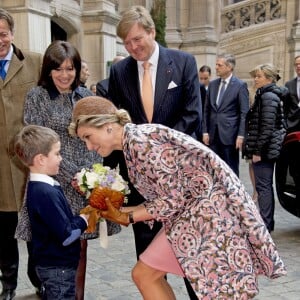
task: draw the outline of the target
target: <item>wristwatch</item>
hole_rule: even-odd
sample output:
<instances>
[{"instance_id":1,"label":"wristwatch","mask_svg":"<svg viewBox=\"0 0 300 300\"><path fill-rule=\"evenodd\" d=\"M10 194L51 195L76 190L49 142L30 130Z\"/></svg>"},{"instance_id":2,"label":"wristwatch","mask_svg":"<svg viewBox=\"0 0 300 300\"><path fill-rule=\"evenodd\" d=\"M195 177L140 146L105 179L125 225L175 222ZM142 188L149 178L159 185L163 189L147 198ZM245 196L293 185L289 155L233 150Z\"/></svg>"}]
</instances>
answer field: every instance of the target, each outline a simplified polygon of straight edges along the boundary
<instances>
[{"instance_id":1,"label":"wristwatch","mask_svg":"<svg viewBox=\"0 0 300 300\"><path fill-rule=\"evenodd\" d=\"M132 211L128 213L129 223L131 224L135 223L133 216L133 211Z\"/></svg>"}]
</instances>

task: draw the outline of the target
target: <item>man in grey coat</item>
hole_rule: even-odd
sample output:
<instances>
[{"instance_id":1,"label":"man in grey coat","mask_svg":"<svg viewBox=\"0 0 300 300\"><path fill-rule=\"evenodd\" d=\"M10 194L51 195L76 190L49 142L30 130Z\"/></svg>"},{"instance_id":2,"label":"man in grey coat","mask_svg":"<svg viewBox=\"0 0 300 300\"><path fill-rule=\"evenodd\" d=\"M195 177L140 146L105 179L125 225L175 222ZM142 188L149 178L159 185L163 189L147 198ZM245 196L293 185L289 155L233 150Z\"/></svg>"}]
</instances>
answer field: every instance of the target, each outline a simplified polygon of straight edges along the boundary
<instances>
[{"instance_id":1,"label":"man in grey coat","mask_svg":"<svg viewBox=\"0 0 300 300\"><path fill-rule=\"evenodd\" d=\"M14 298L17 285L19 259L18 246L17 241L14 237L18 219L18 214L23 198L26 179L26 171L24 167L13 154L11 150L12 142L13 138L23 125L23 110L25 95L30 88L36 85L39 75L41 63L41 55L32 53L24 53L14 45L12 44L14 37L14 21L11 15L0 7L0 115L0 134L1 138L0 149L0 189L1 193L0 200L0 263L2 290L0 299L10 300Z\"/></svg>"}]
</instances>

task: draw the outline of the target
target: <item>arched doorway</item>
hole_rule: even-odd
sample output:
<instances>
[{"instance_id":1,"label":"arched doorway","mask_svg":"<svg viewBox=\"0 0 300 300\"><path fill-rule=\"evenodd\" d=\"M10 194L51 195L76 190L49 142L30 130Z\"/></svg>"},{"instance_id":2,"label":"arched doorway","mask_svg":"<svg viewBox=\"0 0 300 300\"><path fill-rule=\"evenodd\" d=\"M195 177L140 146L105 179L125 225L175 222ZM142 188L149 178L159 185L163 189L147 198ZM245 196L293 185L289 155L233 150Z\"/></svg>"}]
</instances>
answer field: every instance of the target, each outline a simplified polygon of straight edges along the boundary
<instances>
[{"instance_id":1,"label":"arched doorway","mask_svg":"<svg viewBox=\"0 0 300 300\"><path fill-rule=\"evenodd\" d=\"M67 32L60 26L56 23L51 20L51 42L55 40L62 40L66 41L67 39Z\"/></svg>"}]
</instances>

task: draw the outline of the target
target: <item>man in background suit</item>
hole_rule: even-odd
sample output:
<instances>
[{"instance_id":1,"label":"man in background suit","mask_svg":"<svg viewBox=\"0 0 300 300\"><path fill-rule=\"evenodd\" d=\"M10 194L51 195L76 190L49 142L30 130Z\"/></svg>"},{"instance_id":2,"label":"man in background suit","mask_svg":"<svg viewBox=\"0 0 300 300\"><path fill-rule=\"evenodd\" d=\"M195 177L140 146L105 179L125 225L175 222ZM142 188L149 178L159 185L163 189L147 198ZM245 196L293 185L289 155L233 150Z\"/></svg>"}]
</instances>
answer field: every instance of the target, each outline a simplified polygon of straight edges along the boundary
<instances>
[{"instance_id":1,"label":"man in background suit","mask_svg":"<svg viewBox=\"0 0 300 300\"><path fill-rule=\"evenodd\" d=\"M297 76L284 84L288 89L288 94L283 103L284 115L286 122L287 128L287 135L293 132L300 131L300 54L294 58L294 65ZM296 144L292 144L296 146L289 146L287 156L289 163L289 171L294 180L296 191L296 197L297 201L300 201L300 167L299 148Z\"/></svg>"},{"instance_id":2,"label":"man in background suit","mask_svg":"<svg viewBox=\"0 0 300 300\"><path fill-rule=\"evenodd\" d=\"M18 160L10 150L11 143L15 135L23 126L23 110L25 95L30 88L36 85L39 77L42 58L39 54L23 52L13 44L14 34L14 21L11 15L0 7L0 63L4 65L3 71L1 67L0 90L0 116L1 114L0 131L1 140L0 147L0 189L1 193L0 200L0 263L2 290L0 299L10 300L14 298L17 284L19 261L19 256L17 240L14 237L18 219L18 212L21 206L24 195L24 191L27 175L27 170ZM30 261L29 263L28 274L33 284L38 288L39 281L33 269L30 272Z\"/></svg>"},{"instance_id":3,"label":"man in background suit","mask_svg":"<svg viewBox=\"0 0 300 300\"><path fill-rule=\"evenodd\" d=\"M294 62L295 71L297 75L296 77L286 83L285 86L289 89L289 93L285 100L283 104L284 112L285 117L287 126L287 133L288 133L296 131L300 131L300 55L299 55L295 57Z\"/></svg>"},{"instance_id":4,"label":"man in background suit","mask_svg":"<svg viewBox=\"0 0 300 300\"><path fill-rule=\"evenodd\" d=\"M239 177L239 150L242 150L243 141L245 130L245 118L249 108L249 95L246 83L242 81L233 75L233 71L235 66L235 57L231 53L217 56L216 67L216 75L221 77L210 82L208 89L204 108L203 129L203 142L207 145L225 161L232 169ZM224 92L222 97L222 84Z\"/></svg>"},{"instance_id":5,"label":"man in background suit","mask_svg":"<svg viewBox=\"0 0 300 300\"><path fill-rule=\"evenodd\" d=\"M123 13L117 28L117 34L123 41L126 49L130 55L111 67L109 81L109 97L116 106L127 110L132 118L132 122L137 124L150 123L159 123L194 136L195 132L201 121L201 103L199 83L196 62L192 55L176 50L167 49L159 45L155 40L156 31L154 23L148 11L143 6L134 6ZM152 229L144 221L133 224L137 257L145 250L161 227L161 223L155 222ZM150 115L143 103L141 95L144 69L142 64L147 61L151 63L150 68L152 86L151 111ZM129 196L128 206L141 204L146 200L130 185L131 192ZM121 153L122 164L120 162L120 169L123 176L128 180L127 170ZM186 283L191 299L197 299L190 285ZM120 161L115 158L118 154L114 153L111 158L113 162Z\"/></svg>"},{"instance_id":6,"label":"man in background suit","mask_svg":"<svg viewBox=\"0 0 300 300\"><path fill-rule=\"evenodd\" d=\"M211 69L210 67L206 65L202 65L200 68L198 73L200 85L200 89L202 104L202 112L204 111L204 107L206 96L206 94L210 80L211 76Z\"/></svg>"},{"instance_id":7,"label":"man in background suit","mask_svg":"<svg viewBox=\"0 0 300 300\"><path fill-rule=\"evenodd\" d=\"M199 69L199 70L198 74L200 83L202 83L205 87L205 89L207 89L211 78L211 68L207 65L202 65Z\"/></svg>"},{"instance_id":8,"label":"man in background suit","mask_svg":"<svg viewBox=\"0 0 300 300\"><path fill-rule=\"evenodd\" d=\"M108 94L109 78L106 78L100 81L96 84L96 95L101 97L108 98ZM126 57L119 55L113 59L112 64L113 65Z\"/></svg>"},{"instance_id":9,"label":"man in background suit","mask_svg":"<svg viewBox=\"0 0 300 300\"><path fill-rule=\"evenodd\" d=\"M199 77L200 91L202 106L202 121L203 119L204 106L205 102L208 85L210 80L211 72L211 68L209 67L210 66L204 65L200 67L198 74ZM197 140L198 140L202 142L202 124L200 124L199 127L196 132Z\"/></svg>"},{"instance_id":10,"label":"man in background suit","mask_svg":"<svg viewBox=\"0 0 300 300\"><path fill-rule=\"evenodd\" d=\"M81 61L81 65L80 80L80 86L87 88L86 84L88 79L90 75L88 66L87 61L86 61L82 59Z\"/></svg>"}]
</instances>

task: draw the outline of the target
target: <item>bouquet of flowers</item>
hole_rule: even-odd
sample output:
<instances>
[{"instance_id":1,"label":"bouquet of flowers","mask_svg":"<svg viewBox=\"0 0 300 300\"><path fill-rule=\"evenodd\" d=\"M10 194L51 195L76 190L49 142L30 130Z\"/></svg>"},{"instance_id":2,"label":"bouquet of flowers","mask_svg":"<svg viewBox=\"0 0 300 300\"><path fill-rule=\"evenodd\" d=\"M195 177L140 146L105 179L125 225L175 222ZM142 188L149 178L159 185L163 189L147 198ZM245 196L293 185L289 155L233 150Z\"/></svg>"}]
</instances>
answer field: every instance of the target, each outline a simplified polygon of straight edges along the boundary
<instances>
[{"instance_id":1,"label":"bouquet of flowers","mask_svg":"<svg viewBox=\"0 0 300 300\"><path fill-rule=\"evenodd\" d=\"M127 182L125 181L119 173L119 168L112 169L99 163L92 165L92 169L88 169L84 168L79 172L75 175L73 184L74 184L76 189L88 199L92 207L102 210L106 210L107 208L104 200L107 196L116 208L120 208L123 202L127 202L126 195L130 193Z\"/></svg>"},{"instance_id":2,"label":"bouquet of flowers","mask_svg":"<svg viewBox=\"0 0 300 300\"><path fill-rule=\"evenodd\" d=\"M90 214L89 221L89 226L86 232L92 232L95 230L98 219L98 210L106 210L107 208L105 201L105 198L109 198L114 206L119 209L123 203L127 203L126 195L130 193L127 182L122 177L119 173L119 168L112 169L99 163L93 165L91 169L84 168L76 174L73 180L72 185L76 190L87 198L91 207L86 207L79 212L85 214Z\"/></svg>"}]
</instances>

